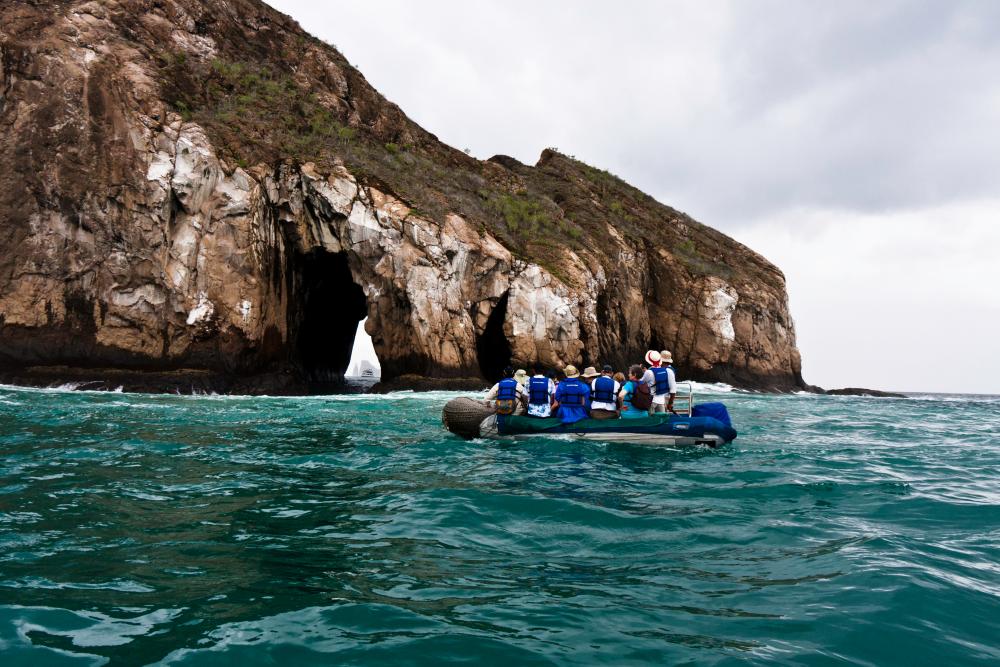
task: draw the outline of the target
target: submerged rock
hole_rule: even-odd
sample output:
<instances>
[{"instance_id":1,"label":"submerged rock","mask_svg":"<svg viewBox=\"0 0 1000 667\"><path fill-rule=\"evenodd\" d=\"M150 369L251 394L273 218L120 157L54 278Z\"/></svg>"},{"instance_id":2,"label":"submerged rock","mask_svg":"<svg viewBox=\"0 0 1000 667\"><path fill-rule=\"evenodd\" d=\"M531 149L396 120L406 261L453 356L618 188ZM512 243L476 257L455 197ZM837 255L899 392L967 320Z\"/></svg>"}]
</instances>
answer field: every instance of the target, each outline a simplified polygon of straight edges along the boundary
<instances>
[{"instance_id":1,"label":"submerged rock","mask_svg":"<svg viewBox=\"0 0 1000 667\"><path fill-rule=\"evenodd\" d=\"M884 397L882 398L908 398L903 394L878 390L850 387L852 388L846 388L827 390L823 393L830 395L853 396Z\"/></svg>"},{"instance_id":2,"label":"submerged rock","mask_svg":"<svg viewBox=\"0 0 1000 667\"><path fill-rule=\"evenodd\" d=\"M306 35L295 22L255 0L119 0L113 2L3 3L0 13L0 271L0 368L23 381L50 376L56 366L104 378L109 368L156 375L193 369L245 391L322 389L344 376L357 324L365 316L386 384L401 376L493 379L505 364L629 364L649 349L671 349L682 377L776 391L804 388L783 276L777 268L741 244L642 193L610 174L549 149L533 167L502 156L481 162L442 144L375 91L335 49Z\"/></svg>"}]
</instances>

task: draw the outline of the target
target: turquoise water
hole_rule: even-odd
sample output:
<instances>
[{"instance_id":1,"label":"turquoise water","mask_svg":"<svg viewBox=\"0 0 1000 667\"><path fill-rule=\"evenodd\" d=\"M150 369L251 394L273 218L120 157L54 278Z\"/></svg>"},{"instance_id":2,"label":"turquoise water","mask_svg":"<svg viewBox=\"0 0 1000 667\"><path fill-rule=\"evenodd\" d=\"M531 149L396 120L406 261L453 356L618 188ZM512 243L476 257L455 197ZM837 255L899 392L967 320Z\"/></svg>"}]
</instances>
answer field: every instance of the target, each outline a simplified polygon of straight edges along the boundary
<instances>
[{"instance_id":1,"label":"turquoise water","mask_svg":"<svg viewBox=\"0 0 1000 667\"><path fill-rule=\"evenodd\" d=\"M520 444L459 441L441 430L438 415L449 393L313 398L179 397L0 388L0 648L3 665L170 664L528 665L653 664L998 664L1000 653L1000 399L988 397L898 399L724 394L741 436L726 449L667 450L553 439Z\"/></svg>"}]
</instances>

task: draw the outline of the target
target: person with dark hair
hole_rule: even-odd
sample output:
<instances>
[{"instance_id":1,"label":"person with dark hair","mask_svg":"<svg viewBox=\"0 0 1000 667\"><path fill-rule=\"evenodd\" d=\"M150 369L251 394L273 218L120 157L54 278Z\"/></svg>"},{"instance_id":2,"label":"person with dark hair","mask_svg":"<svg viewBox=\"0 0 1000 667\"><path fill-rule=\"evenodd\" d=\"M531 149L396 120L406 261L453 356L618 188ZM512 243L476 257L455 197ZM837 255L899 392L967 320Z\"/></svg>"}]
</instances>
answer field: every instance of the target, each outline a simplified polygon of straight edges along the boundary
<instances>
[{"instance_id":1,"label":"person with dark hair","mask_svg":"<svg viewBox=\"0 0 1000 667\"><path fill-rule=\"evenodd\" d=\"M596 419L615 419L619 417L617 399L621 386L612 376L613 372L613 367L609 365L604 365L601 374L593 380L591 385L592 391L591 418Z\"/></svg>"},{"instance_id":2,"label":"person with dark hair","mask_svg":"<svg viewBox=\"0 0 1000 667\"><path fill-rule=\"evenodd\" d=\"M495 401L494 405L497 415L510 415L517 414L520 408L523 413L523 404L525 396L525 389L514 378L514 369L508 365L503 372L503 378L491 388L486 397L488 401Z\"/></svg>"},{"instance_id":3,"label":"person with dark hair","mask_svg":"<svg viewBox=\"0 0 1000 667\"><path fill-rule=\"evenodd\" d=\"M532 368L533 374L525 383L527 398L527 416L532 417L546 418L552 416L552 403L556 388L555 383L544 374L544 369L541 364L535 364Z\"/></svg>"},{"instance_id":4,"label":"person with dark hair","mask_svg":"<svg viewBox=\"0 0 1000 667\"><path fill-rule=\"evenodd\" d=\"M643 373L642 365L636 364L629 367L629 379L624 385L619 394L619 398L621 402L621 417L625 419L647 417L652 397L647 384L641 380Z\"/></svg>"}]
</instances>

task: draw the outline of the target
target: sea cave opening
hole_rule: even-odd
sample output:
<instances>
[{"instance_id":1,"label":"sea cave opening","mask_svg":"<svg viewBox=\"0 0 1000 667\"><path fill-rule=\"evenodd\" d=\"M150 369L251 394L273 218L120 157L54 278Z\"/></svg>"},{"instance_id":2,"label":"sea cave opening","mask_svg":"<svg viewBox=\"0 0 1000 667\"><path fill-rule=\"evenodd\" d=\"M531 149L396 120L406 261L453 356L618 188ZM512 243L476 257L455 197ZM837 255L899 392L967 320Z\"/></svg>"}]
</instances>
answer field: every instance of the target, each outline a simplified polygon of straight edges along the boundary
<instances>
[{"instance_id":1,"label":"sea cave opening","mask_svg":"<svg viewBox=\"0 0 1000 667\"><path fill-rule=\"evenodd\" d=\"M296 313L297 333L295 340L296 363L304 380L320 389L325 385L342 383L352 356L358 325L367 315L367 301L362 288L354 281L349 267L346 253L329 253L318 249L299 257L297 295L299 306Z\"/></svg>"},{"instance_id":2,"label":"sea cave opening","mask_svg":"<svg viewBox=\"0 0 1000 667\"><path fill-rule=\"evenodd\" d=\"M504 331L504 323L506 319L509 296L509 292L505 292L491 312L488 318L482 334L478 336L476 342L477 356L482 376L490 382L494 382L501 378L503 369L511 363L512 349Z\"/></svg>"}]
</instances>

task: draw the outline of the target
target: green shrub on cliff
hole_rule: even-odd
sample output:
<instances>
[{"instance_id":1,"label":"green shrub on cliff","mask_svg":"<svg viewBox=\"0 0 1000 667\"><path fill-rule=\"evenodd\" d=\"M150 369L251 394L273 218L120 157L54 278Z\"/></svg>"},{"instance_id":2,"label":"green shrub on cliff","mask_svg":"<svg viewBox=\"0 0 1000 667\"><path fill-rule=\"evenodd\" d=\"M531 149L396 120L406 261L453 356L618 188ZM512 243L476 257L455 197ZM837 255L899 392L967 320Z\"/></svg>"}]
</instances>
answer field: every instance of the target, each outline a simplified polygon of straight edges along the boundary
<instances>
[{"instance_id":1,"label":"green shrub on cliff","mask_svg":"<svg viewBox=\"0 0 1000 667\"><path fill-rule=\"evenodd\" d=\"M221 152L238 163L249 164L287 158L320 162L328 155L331 143L347 144L354 138L354 130L343 125L332 111L323 106L312 93L301 88L289 74L266 64L233 61L217 58L207 63L190 58L170 55L161 59L165 81L175 108L185 119L198 122L216 139Z\"/></svg>"},{"instance_id":2,"label":"green shrub on cliff","mask_svg":"<svg viewBox=\"0 0 1000 667\"><path fill-rule=\"evenodd\" d=\"M549 217L539 202L528 198L523 194L519 193L514 196L504 193L494 197L491 201L491 206L502 215L509 229L515 233L523 231L537 233L542 226L550 223Z\"/></svg>"},{"instance_id":3,"label":"green shrub on cliff","mask_svg":"<svg viewBox=\"0 0 1000 667\"><path fill-rule=\"evenodd\" d=\"M531 251L536 248L547 249L548 254L563 247L578 248L584 233L572 220L566 219L561 210L556 204L546 197L534 195L523 189L514 194L481 190L479 195L487 200L489 209L498 214L503 222L503 227L492 231L505 240L516 251L529 258L540 259L541 255Z\"/></svg>"}]
</instances>

